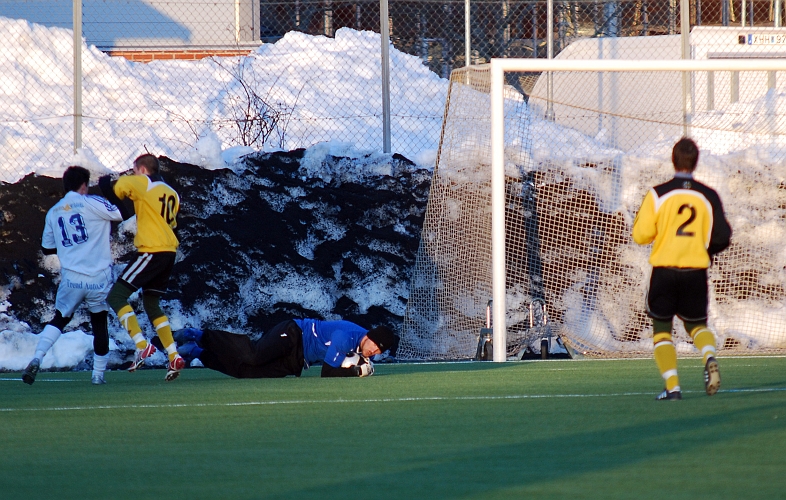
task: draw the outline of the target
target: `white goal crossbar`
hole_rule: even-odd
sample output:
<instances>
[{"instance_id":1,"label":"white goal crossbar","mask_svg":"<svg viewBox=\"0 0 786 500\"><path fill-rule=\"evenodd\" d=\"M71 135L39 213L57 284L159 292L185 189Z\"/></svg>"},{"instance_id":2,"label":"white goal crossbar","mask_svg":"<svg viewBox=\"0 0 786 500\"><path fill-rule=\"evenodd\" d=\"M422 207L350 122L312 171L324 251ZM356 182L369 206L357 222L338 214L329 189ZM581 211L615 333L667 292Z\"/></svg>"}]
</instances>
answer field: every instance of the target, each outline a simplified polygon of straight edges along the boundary
<instances>
[{"instance_id":1,"label":"white goal crossbar","mask_svg":"<svg viewBox=\"0 0 786 500\"><path fill-rule=\"evenodd\" d=\"M552 72L563 71L586 72L682 72L686 74L693 72L786 71L786 60L778 59L643 60L559 60L537 59L492 59L490 63L491 137L492 242L493 350L493 361L502 362L506 360L506 343L507 339L506 322L505 206L504 119L503 109L504 103L503 90L506 72Z\"/></svg>"}]
</instances>

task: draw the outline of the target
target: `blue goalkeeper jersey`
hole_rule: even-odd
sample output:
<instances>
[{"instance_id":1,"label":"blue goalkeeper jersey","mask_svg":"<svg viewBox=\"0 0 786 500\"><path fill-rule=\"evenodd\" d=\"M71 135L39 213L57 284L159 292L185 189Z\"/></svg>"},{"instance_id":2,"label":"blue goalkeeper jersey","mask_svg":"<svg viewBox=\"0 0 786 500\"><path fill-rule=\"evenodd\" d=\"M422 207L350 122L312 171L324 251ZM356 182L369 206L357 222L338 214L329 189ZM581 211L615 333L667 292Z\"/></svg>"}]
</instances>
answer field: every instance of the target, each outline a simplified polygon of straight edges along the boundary
<instances>
[{"instance_id":1,"label":"blue goalkeeper jersey","mask_svg":"<svg viewBox=\"0 0 786 500\"><path fill-rule=\"evenodd\" d=\"M336 368L340 367L348 352L353 351L358 352L360 341L366 334L368 330L348 321L324 321L312 319L294 319L303 332L303 350L306 367L316 362L322 361Z\"/></svg>"}]
</instances>

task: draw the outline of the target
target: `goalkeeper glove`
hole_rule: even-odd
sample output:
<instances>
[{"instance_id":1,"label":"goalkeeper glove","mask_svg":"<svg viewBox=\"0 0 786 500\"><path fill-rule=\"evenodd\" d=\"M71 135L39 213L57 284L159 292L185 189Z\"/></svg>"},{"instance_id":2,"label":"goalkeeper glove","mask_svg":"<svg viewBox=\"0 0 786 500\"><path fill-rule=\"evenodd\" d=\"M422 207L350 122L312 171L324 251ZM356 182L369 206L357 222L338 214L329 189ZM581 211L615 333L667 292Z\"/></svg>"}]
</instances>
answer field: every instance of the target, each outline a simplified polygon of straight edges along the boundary
<instances>
[{"instance_id":1,"label":"goalkeeper glove","mask_svg":"<svg viewBox=\"0 0 786 500\"><path fill-rule=\"evenodd\" d=\"M364 377L373 375L374 371L374 367L372 362L368 359L363 356L360 356L362 361L358 366L360 370L359 377Z\"/></svg>"},{"instance_id":2,"label":"goalkeeper glove","mask_svg":"<svg viewBox=\"0 0 786 500\"><path fill-rule=\"evenodd\" d=\"M361 356L351 350L346 356L341 365L341 368L351 368L357 366L361 361Z\"/></svg>"},{"instance_id":3,"label":"goalkeeper glove","mask_svg":"<svg viewBox=\"0 0 786 500\"><path fill-rule=\"evenodd\" d=\"M346 356L340 367L343 368L351 368L354 373L359 377L363 377L372 375L374 371L373 365L369 359L362 355L351 351Z\"/></svg>"}]
</instances>

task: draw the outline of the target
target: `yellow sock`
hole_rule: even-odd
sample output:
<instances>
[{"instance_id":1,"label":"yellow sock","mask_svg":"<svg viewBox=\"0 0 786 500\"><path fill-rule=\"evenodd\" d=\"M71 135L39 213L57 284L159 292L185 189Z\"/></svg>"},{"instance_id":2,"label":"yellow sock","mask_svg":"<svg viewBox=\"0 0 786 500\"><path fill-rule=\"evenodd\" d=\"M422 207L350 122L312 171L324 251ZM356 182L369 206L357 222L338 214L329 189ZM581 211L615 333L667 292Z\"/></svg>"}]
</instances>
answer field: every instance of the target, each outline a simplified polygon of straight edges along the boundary
<instances>
[{"instance_id":1,"label":"yellow sock","mask_svg":"<svg viewBox=\"0 0 786 500\"><path fill-rule=\"evenodd\" d=\"M137 349L144 349L147 345L147 341L142 333L136 316L131 306L127 304L120 309L117 313L119 319L124 328L125 328L136 345Z\"/></svg>"},{"instance_id":2,"label":"yellow sock","mask_svg":"<svg viewBox=\"0 0 786 500\"><path fill-rule=\"evenodd\" d=\"M693 339L694 345L701 353L705 364L710 356L716 357L716 347L714 334L705 326L700 326L693 329L690 334Z\"/></svg>"},{"instance_id":3,"label":"yellow sock","mask_svg":"<svg viewBox=\"0 0 786 500\"><path fill-rule=\"evenodd\" d=\"M671 333L666 333L663 332L654 334L653 338L654 344L654 357L659 370L665 382L665 386L668 391L679 390L679 381L677 371L677 358L676 349L673 344Z\"/></svg>"},{"instance_id":4,"label":"yellow sock","mask_svg":"<svg viewBox=\"0 0 786 500\"><path fill-rule=\"evenodd\" d=\"M172 332L167 316L162 316L155 319L152 322L158 336L166 350L169 360L172 360L177 354L177 348L173 338Z\"/></svg>"}]
</instances>

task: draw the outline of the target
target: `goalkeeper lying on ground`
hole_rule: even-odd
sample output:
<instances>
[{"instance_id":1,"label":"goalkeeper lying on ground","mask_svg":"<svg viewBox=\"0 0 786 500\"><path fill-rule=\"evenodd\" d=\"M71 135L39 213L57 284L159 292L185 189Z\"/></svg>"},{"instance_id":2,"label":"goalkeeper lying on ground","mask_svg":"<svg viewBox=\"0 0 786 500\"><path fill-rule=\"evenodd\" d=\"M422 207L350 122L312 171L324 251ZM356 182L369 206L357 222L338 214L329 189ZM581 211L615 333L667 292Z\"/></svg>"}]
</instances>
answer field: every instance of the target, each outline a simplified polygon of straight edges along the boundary
<instances>
[{"instance_id":1,"label":"goalkeeper lying on ground","mask_svg":"<svg viewBox=\"0 0 786 500\"><path fill-rule=\"evenodd\" d=\"M247 335L209 329L202 330L190 328L175 332L174 338L178 345L178 353L189 363L197 357L204 366L236 378L273 378L291 375L300 376L303 368L308 369L309 365L322 362L321 377L361 377L373 374L373 365L369 358L396 347L399 339L388 327L379 326L369 330L348 321L323 321L312 319L296 319L279 323L257 340L253 340Z\"/></svg>"}]
</instances>

